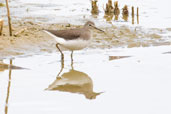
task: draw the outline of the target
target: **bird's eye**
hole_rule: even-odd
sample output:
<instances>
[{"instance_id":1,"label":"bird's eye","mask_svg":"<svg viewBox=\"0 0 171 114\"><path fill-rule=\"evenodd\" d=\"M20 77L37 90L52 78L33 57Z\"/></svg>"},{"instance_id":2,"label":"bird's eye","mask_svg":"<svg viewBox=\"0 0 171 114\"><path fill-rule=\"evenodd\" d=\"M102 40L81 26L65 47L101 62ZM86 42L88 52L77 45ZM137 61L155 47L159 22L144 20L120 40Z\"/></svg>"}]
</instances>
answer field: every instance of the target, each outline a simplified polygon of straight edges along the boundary
<instances>
[{"instance_id":1,"label":"bird's eye","mask_svg":"<svg viewBox=\"0 0 171 114\"><path fill-rule=\"evenodd\" d=\"M90 26L91 26L91 24L87 25Z\"/></svg>"}]
</instances>

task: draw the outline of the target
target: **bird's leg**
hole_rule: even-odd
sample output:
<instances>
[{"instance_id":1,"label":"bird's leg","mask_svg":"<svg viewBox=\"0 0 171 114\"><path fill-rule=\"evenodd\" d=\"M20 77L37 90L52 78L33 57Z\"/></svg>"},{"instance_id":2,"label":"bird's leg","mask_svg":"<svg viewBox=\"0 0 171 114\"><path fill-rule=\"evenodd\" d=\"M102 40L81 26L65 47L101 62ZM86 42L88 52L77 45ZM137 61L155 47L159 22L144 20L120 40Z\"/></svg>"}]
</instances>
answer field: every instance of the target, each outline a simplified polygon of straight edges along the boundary
<instances>
[{"instance_id":1,"label":"bird's leg","mask_svg":"<svg viewBox=\"0 0 171 114\"><path fill-rule=\"evenodd\" d=\"M73 51L71 51L71 66L73 70Z\"/></svg>"},{"instance_id":2,"label":"bird's leg","mask_svg":"<svg viewBox=\"0 0 171 114\"><path fill-rule=\"evenodd\" d=\"M60 44L58 43L57 42L56 46L61 54L61 60L63 60L64 59L64 55L58 45Z\"/></svg>"},{"instance_id":3,"label":"bird's leg","mask_svg":"<svg viewBox=\"0 0 171 114\"><path fill-rule=\"evenodd\" d=\"M61 62L61 68L58 74L57 75L57 79L60 79L60 75L63 70L64 66L64 59L62 59Z\"/></svg>"}]
</instances>

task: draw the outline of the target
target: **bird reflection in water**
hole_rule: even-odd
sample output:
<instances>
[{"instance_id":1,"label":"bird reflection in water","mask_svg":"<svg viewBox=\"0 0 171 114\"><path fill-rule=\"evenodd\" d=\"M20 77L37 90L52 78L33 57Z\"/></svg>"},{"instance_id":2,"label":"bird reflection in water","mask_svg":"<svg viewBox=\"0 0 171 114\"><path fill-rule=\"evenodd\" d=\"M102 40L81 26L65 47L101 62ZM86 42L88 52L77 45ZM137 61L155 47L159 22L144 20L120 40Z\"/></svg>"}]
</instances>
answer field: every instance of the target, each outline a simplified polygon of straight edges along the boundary
<instances>
[{"instance_id":1,"label":"bird reflection in water","mask_svg":"<svg viewBox=\"0 0 171 114\"><path fill-rule=\"evenodd\" d=\"M55 90L66 92L82 94L88 99L95 99L96 97L97 96L101 94L102 92L97 93L93 91L93 82L92 80L86 73L75 70L74 71L73 64L73 59L71 54L71 67L72 67L69 72L66 72L61 75L60 75L64 67L64 60L61 61L61 69L57 76L56 80L51 84L49 86L46 90L57 91Z\"/></svg>"}]
</instances>

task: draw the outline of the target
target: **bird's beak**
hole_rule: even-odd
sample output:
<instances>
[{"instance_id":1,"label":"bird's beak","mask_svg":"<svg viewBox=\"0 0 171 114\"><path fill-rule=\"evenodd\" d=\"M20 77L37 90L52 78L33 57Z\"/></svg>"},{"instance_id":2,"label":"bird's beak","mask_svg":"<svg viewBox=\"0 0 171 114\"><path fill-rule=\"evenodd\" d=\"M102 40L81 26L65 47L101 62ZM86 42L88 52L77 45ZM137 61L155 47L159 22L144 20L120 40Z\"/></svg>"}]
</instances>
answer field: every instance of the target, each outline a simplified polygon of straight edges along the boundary
<instances>
[{"instance_id":1,"label":"bird's beak","mask_svg":"<svg viewBox=\"0 0 171 114\"><path fill-rule=\"evenodd\" d=\"M93 28L102 32L106 32L102 30L92 25Z\"/></svg>"}]
</instances>

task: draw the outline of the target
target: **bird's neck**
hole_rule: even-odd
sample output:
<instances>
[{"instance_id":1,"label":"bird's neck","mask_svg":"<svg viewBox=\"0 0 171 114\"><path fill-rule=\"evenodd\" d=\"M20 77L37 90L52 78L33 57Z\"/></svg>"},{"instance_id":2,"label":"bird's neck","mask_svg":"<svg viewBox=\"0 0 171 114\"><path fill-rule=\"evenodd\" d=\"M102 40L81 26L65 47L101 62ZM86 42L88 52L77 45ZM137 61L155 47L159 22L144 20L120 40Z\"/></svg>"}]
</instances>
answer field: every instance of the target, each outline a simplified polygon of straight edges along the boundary
<instances>
[{"instance_id":1,"label":"bird's neck","mask_svg":"<svg viewBox=\"0 0 171 114\"><path fill-rule=\"evenodd\" d=\"M90 28L87 26L82 27L86 30L90 31Z\"/></svg>"}]
</instances>

